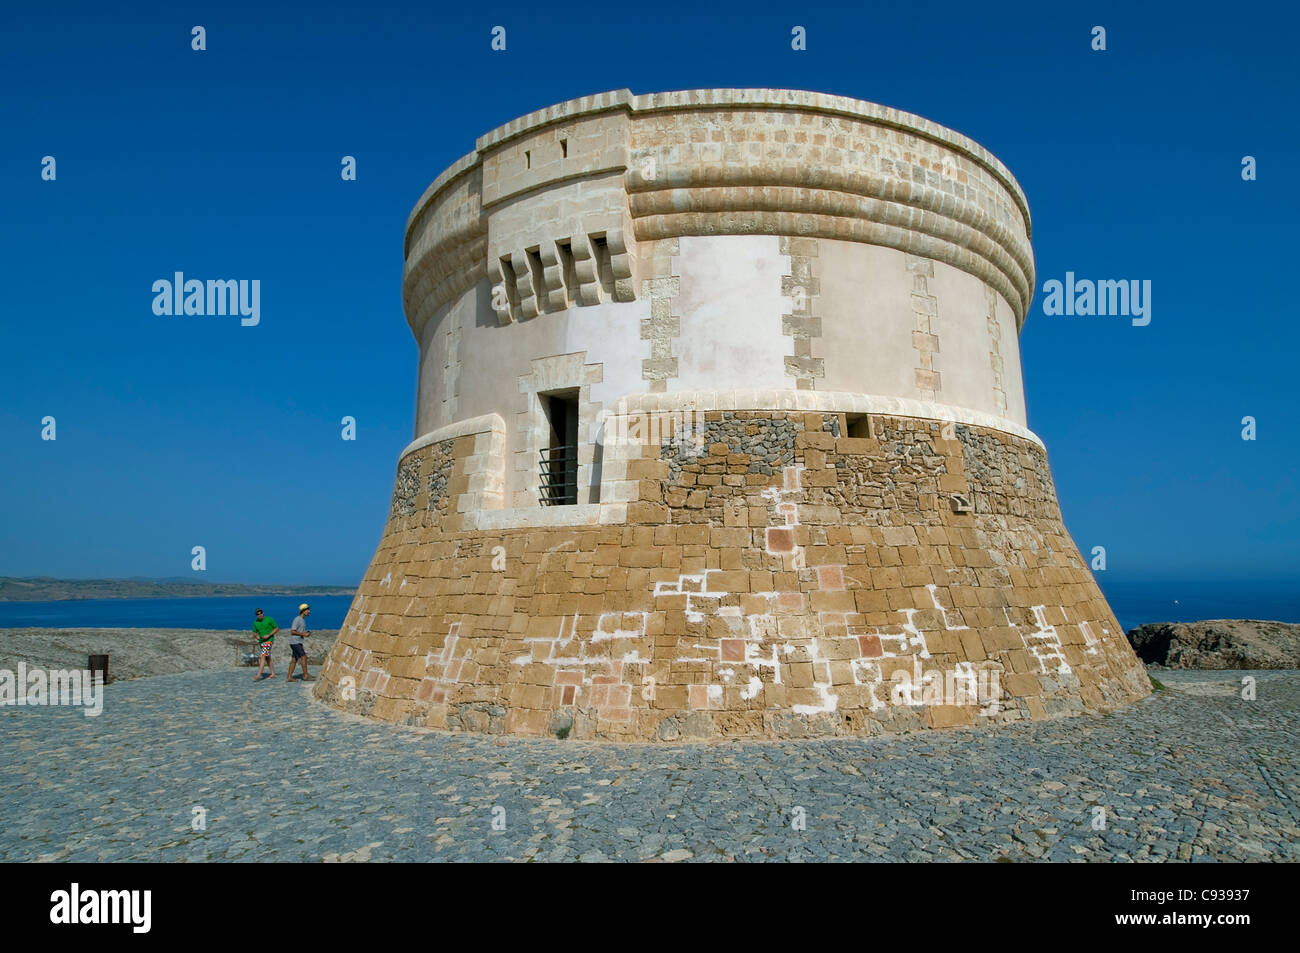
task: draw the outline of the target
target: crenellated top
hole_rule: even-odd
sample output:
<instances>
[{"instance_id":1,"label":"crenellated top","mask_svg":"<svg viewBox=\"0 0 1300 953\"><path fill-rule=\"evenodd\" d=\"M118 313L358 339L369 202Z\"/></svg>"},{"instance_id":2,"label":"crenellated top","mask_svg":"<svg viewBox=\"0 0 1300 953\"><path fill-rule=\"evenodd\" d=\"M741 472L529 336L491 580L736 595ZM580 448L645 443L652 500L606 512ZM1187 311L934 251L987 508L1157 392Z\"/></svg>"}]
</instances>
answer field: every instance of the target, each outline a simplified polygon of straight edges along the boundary
<instances>
[{"instance_id":1,"label":"crenellated top","mask_svg":"<svg viewBox=\"0 0 1300 953\"><path fill-rule=\"evenodd\" d=\"M576 99L522 116L478 138L476 149L439 175L417 203L407 223L404 295L407 317L417 336L435 311L482 281L493 285L493 309L502 324L528 319L543 311L614 301L633 301L640 293L652 241L684 236L758 234L836 239L889 247L952 265L983 280L1003 296L1022 325L1035 287L1030 216L1024 193L1004 165L973 140L921 117L860 100L814 92L758 89L710 89L635 95L624 89Z\"/></svg>"}]
</instances>

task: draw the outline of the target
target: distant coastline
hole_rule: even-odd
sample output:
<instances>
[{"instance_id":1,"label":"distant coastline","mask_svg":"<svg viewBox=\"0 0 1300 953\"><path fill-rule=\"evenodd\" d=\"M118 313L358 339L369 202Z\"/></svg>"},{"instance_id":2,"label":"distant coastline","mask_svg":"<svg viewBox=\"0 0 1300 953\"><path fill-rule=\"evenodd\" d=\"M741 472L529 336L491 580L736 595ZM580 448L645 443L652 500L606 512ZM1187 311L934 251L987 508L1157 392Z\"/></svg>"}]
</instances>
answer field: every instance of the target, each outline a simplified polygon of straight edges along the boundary
<instances>
[{"instance_id":1,"label":"distant coastline","mask_svg":"<svg viewBox=\"0 0 1300 953\"><path fill-rule=\"evenodd\" d=\"M305 596L352 596L355 591L355 587L311 585L254 585L234 583L208 583L166 579L58 579L50 577L14 577L0 576L0 602L45 602L75 600L168 598L275 595L289 593Z\"/></svg>"}]
</instances>

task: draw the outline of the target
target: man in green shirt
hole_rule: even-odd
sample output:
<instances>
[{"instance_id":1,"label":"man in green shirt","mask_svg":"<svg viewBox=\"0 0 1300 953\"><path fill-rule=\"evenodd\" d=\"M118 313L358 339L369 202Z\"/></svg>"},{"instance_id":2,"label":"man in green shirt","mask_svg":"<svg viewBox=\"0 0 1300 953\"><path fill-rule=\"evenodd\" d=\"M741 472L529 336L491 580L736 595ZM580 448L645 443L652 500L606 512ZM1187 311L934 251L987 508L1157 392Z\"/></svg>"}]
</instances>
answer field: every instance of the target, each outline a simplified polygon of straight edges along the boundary
<instances>
[{"instance_id":1,"label":"man in green shirt","mask_svg":"<svg viewBox=\"0 0 1300 953\"><path fill-rule=\"evenodd\" d=\"M270 670L269 678L275 678L275 673L270 653L275 634L278 632L278 626L273 618L265 617L262 609L258 607L255 611L255 620L253 628L260 645L258 672L254 680L259 682L263 677L263 667L268 666Z\"/></svg>"}]
</instances>

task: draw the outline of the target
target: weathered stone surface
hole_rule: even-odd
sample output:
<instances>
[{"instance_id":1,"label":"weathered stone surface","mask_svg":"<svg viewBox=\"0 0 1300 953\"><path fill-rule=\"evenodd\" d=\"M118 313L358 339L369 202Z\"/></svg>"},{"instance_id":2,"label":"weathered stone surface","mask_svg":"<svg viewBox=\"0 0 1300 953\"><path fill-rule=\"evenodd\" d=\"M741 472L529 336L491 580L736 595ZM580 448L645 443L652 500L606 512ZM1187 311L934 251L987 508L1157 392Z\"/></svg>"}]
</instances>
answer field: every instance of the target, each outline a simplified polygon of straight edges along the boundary
<instances>
[{"instance_id":1,"label":"weathered stone surface","mask_svg":"<svg viewBox=\"0 0 1300 953\"><path fill-rule=\"evenodd\" d=\"M461 731L615 740L823 737L1037 720L1113 708L1147 695L1149 682L1063 524L1043 444L1027 429L1016 337L1034 287L1027 204L1009 172L971 140L914 116L852 100L791 90L701 90L635 97L623 90L557 105L492 131L426 191L406 227L406 315L420 347L416 440L401 455L388 525L317 687L318 698L371 717Z\"/></svg>"},{"instance_id":2,"label":"weathered stone surface","mask_svg":"<svg viewBox=\"0 0 1300 953\"><path fill-rule=\"evenodd\" d=\"M835 736L1041 719L1112 708L1147 694L1148 681L1062 523L1044 452L1036 443L994 430L960 424L946 440L939 420L881 416L869 418L874 441L836 441L848 425L841 415L753 409L718 413L701 445L673 440L638 448L634 460L671 462L644 467L639 485L650 521L622 525L518 527L481 531L464 528L452 503L395 511L320 680L317 695L350 711L453 730L636 740ZM448 487L457 485L467 456L433 467L444 443L433 443L402 459L400 474L446 471ZM940 482L970 496L973 512L954 512ZM753 458L770 453L778 466L771 475L753 473ZM681 497L680 484L696 486L698 501Z\"/></svg>"},{"instance_id":3,"label":"weathered stone surface","mask_svg":"<svg viewBox=\"0 0 1300 953\"><path fill-rule=\"evenodd\" d=\"M1157 623L1145 624L1129 631L1127 636L1139 658L1146 663L1176 668L1199 669L1300 669L1300 625L1258 620L1209 620L1190 623Z\"/></svg>"}]
</instances>

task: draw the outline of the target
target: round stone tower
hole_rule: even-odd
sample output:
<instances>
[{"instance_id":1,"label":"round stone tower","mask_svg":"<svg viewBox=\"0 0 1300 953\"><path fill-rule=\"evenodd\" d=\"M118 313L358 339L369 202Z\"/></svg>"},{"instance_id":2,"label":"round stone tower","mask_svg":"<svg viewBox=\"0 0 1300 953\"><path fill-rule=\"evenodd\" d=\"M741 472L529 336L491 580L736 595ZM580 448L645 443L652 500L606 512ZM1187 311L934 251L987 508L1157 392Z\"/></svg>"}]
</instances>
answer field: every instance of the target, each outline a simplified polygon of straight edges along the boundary
<instances>
[{"instance_id":1,"label":"round stone tower","mask_svg":"<svg viewBox=\"0 0 1300 953\"><path fill-rule=\"evenodd\" d=\"M1035 288L1027 201L1005 166L970 139L919 117L857 100L800 91L713 89L645 95L609 91L532 113L490 132L425 191L406 224L404 303L420 351L416 438L400 455L388 525L315 690L320 699L376 718L438 728L582 738L653 740L830 735L1022 720L1113 707L1148 694L1149 681L1062 522L1043 445L1027 427L1017 338Z\"/></svg>"}]
</instances>

